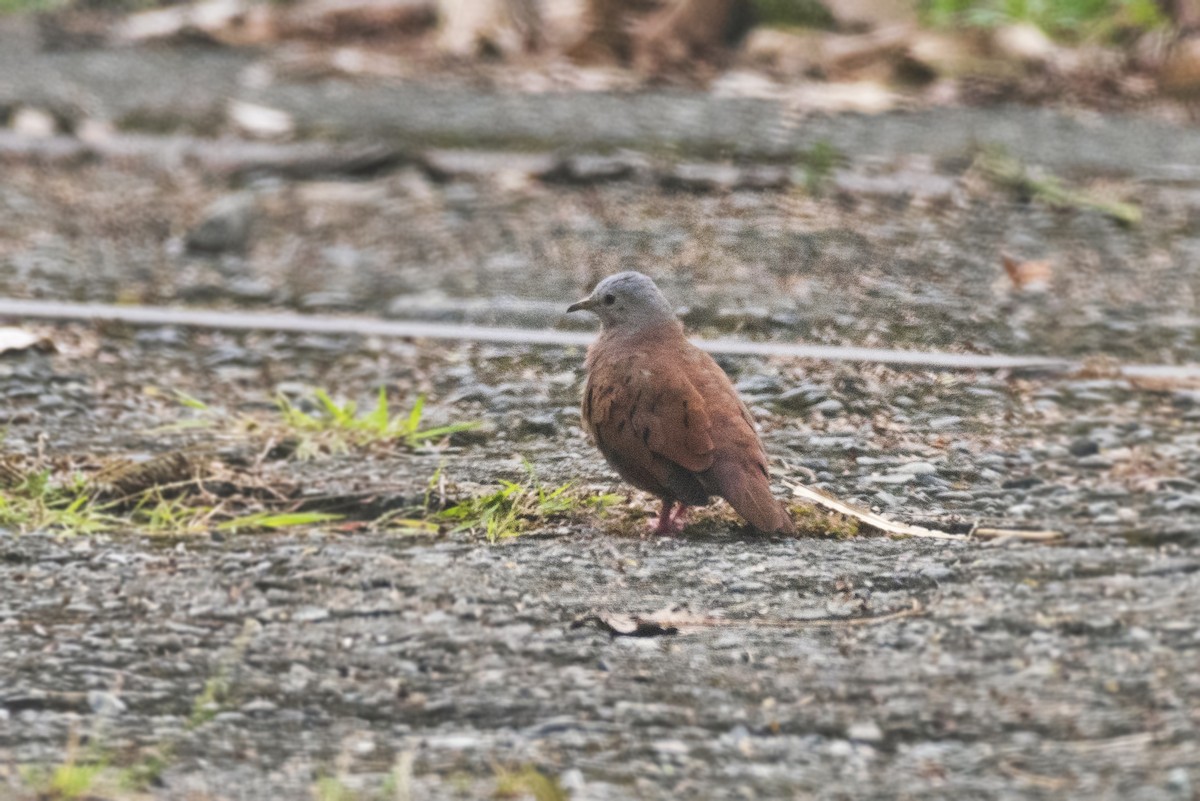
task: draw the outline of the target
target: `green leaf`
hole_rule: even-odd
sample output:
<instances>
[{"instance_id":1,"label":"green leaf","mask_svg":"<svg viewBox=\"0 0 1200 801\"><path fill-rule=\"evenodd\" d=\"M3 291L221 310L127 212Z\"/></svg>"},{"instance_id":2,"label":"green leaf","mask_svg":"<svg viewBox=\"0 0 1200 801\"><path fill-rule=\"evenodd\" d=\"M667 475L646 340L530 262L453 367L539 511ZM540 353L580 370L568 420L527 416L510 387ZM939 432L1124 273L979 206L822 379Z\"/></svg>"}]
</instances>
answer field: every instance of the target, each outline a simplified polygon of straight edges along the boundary
<instances>
[{"instance_id":1,"label":"green leaf","mask_svg":"<svg viewBox=\"0 0 1200 801\"><path fill-rule=\"evenodd\" d=\"M372 432L382 436L387 434L390 426L390 417L386 390L382 385L379 389L377 406L362 420L366 427Z\"/></svg>"},{"instance_id":2,"label":"green leaf","mask_svg":"<svg viewBox=\"0 0 1200 801\"><path fill-rule=\"evenodd\" d=\"M317 513L293 513L273 514L266 512L260 512L225 521L217 525L215 530L222 531L234 531L242 529L277 529L296 526L311 525L341 520L344 516L335 514Z\"/></svg>"},{"instance_id":3,"label":"green leaf","mask_svg":"<svg viewBox=\"0 0 1200 801\"><path fill-rule=\"evenodd\" d=\"M424 395L418 395L407 421L405 432L410 438L415 437L419 430L420 422L423 412L425 401Z\"/></svg>"},{"instance_id":4,"label":"green leaf","mask_svg":"<svg viewBox=\"0 0 1200 801\"><path fill-rule=\"evenodd\" d=\"M209 411L210 408L208 404L181 390L173 388L172 393L177 401L186 407L201 411Z\"/></svg>"}]
</instances>

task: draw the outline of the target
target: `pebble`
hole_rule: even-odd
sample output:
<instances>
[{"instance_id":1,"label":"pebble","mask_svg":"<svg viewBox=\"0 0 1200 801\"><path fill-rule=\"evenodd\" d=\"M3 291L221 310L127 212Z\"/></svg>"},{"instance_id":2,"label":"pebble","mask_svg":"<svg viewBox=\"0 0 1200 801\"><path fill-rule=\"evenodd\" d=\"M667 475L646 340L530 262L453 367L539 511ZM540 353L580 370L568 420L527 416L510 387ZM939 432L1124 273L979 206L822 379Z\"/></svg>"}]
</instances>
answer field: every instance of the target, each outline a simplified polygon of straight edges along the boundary
<instances>
[{"instance_id":1,"label":"pebble","mask_svg":"<svg viewBox=\"0 0 1200 801\"><path fill-rule=\"evenodd\" d=\"M883 741L884 737L883 731L878 724L873 721L862 721L850 725L847 730L846 735L849 740L868 743L878 743Z\"/></svg>"},{"instance_id":2,"label":"pebble","mask_svg":"<svg viewBox=\"0 0 1200 801\"><path fill-rule=\"evenodd\" d=\"M897 473L908 474L916 476L937 474L938 470L936 466L928 462L919 461L906 463L898 466L893 471Z\"/></svg>"},{"instance_id":3,"label":"pebble","mask_svg":"<svg viewBox=\"0 0 1200 801\"><path fill-rule=\"evenodd\" d=\"M311 623L323 621L331 618L331 613L327 608L308 606L296 610L292 615L293 622L302 623Z\"/></svg>"},{"instance_id":4,"label":"pebble","mask_svg":"<svg viewBox=\"0 0 1200 801\"><path fill-rule=\"evenodd\" d=\"M520 436L542 436L546 437L553 436L558 432L559 426L555 414L531 414L521 417L515 429Z\"/></svg>"},{"instance_id":5,"label":"pebble","mask_svg":"<svg viewBox=\"0 0 1200 801\"><path fill-rule=\"evenodd\" d=\"M186 245L188 250L195 253L216 254L232 251L240 252L246 249L251 235L255 214L255 199L252 193L242 192L218 199L207 208L200 223L187 234Z\"/></svg>"},{"instance_id":6,"label":"pebble","mask_svg":"<svg viewBox=\"0 0 1200 801\"><path fill-rule=\"evenodd\" d=\"M1081 468L1093 470L1107 470L1113 466L1113 461L1098 453L1091 455L1076 459L1074 464Z\"/></svg>"},{"instance_id":7,"label":"pebble","mask_svg":"<svg viewBox=\"0 0 1200 801\"><path fill-rule=\"evenodd\" d=\"M755 374L739 381L735 387L740 394L747 395L765 395L778 393L781 388L781 383L777 377L763 374Z\"/></svg>"},{"instance_id":8,"label":"pebble","mask_svg":"<svg viewBox=\"0 0 1200 801\"><path fill-rule=\"evenodd\" d=\"M90 690L87 694L88 705L94 714L110 717L116 717L126 710L128 706L116 695L108 691Z\"/></svg>"},{"instance_id":9,"label":"pebble","mask_svg":"<svg viewBox=\"0 0 1200 801\"><path fill-rule=\"evenodd\" d=\"M819 412L828 417L835 416L843 411L844 405L839 401L835 399L828 399L815 405L814 409Z\"/></svg>"},{"instance_id":10,"label":"pebble","mask_svg":"<svg viewBox=\"0 0 1200 801\"><path fill-rule=\"evenodd\" d=\"M915 479L915 475L908 473L891 473L887 474L871 474L860 479L860 483L872 484L899 485L909 483Z\"/></svg>"},{"instance_id":11,"label":"pebble","mask_svg":"<svg viewBox=\"0 0 1200 801\"><path fill-rule=\"evenodd\" d=\"M1188 769L1184 767L1177 767L1170 770L1167 775L1166 787L1170 791L1185 799L1193 797L1193 786Z\"/></svg>"}]
</instances>

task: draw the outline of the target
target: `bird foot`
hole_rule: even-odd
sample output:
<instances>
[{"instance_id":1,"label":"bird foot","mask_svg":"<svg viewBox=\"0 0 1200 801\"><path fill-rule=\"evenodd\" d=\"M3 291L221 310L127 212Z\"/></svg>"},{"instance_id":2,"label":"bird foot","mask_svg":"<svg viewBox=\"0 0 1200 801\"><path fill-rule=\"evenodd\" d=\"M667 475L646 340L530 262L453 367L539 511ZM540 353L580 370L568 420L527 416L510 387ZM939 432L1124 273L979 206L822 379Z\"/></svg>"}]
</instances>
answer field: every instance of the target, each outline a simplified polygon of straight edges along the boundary
<instances>
[{"instance_id":1,"label":"bird foot","mask_svg":"<svg viewBox=\"0 0 1200 801\"><path fill-rule=\"evenodd\" d=\"M688 510L687 506L680 504L676 507L674 503L664 502L661 512L656 519L648 521L648 526L652 533L661 536L673 536L682 532L685 526Z\"/></svg>"}]
</instances>

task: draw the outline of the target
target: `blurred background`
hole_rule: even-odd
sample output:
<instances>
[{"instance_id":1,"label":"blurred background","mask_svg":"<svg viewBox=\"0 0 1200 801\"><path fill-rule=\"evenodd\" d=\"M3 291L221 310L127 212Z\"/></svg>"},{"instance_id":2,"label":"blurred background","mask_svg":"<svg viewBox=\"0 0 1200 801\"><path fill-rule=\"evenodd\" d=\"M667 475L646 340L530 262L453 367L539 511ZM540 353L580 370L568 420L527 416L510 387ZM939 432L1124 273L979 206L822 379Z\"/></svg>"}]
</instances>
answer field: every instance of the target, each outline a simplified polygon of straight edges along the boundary
<instances>
[{"instance_id":1,"label":"blurred background","mask_svg":"<svg viewBox=\"0 0 1200 801\"><path fill-rule=\"evenodd\" d=\"M4 0L0 31L0 156L6 163L0 243L0 290L8 295L147 303L231 304L529 325L562 325L560 306L609 272L636 266L660 280L698 328L835 344L956 347L1175 361L1195 347L1193 316L1200 141L1191 124L1200 71L1197 4L1186 0L927 0L916 2L785 0L317 0L178 3Z\"/></svg>"}]
</instances>

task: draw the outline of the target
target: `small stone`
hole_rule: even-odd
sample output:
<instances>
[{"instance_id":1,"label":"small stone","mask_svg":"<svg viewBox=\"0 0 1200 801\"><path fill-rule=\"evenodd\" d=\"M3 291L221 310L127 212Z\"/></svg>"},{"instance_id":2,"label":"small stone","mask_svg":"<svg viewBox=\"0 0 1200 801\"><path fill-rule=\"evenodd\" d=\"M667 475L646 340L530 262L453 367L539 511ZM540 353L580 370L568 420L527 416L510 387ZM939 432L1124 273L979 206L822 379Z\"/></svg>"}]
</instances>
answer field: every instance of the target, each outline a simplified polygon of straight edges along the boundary
<instances>
[{"instance_id":1,"label":"small stone","mask_svg":"<svg viewBox=\"0 0 1200 801\"><path fill-rule=\"evenodd\" d=\"M231 251L240 252L245 250L249 242L255 215L255 200L253 194L242 192L219 199L207 208L201 222L188 233L186 240L187 250L196 253L217 254Z\"/></svg>"},{"instance_id":2,"label":"small stone","mask_svg":"<svg viewBox=\"0 0 1200 801\"><path fill-rule=\"evenodd\" d=\"M897 466L893 472L915 475L932 475L938 472L937 467L929 462L918 461L904 464Z\"/></svg>"},{"instance_id":3,"label":"small stone","mask_svg":"<svg viewBox=\"0 0 1200 801\"><path fill-rule=\"evenodd\" d=\"M228 282L226 291L230 297L236 300L247 302L261 302L270 301L274 296L274 289L269 281L259 278L253 278L239 277Z\"/></svg>"},{"instance_id":4,"label":"small stone","mask_svg":"<svg viewBox=\"0 0 1200 801\"><path fill-rule=\"evenodd\" d=\"M843 411L844 406L840 401L831 398L815 405L814 409L819 412L828 417L836 416Z\"/></svg>"},{"instance_id":5,"label":"small stone","mask_svg":"<svg viewBox=\"0 0 1200 801\"><path fill-rule=\"evenodd\" d=\"M1076 466L1087 469L1106 470L1113 466L1113 462L1104 456L1099 454L1094 454L1076 460Z\"/></svg>"},{"instance_id":6,"label":"small stone","mask_svg":"<svg viewBox=\"0 0 1200 801\"><path fill-rule=\"evenodd\" d=\"M329 619L331 615L329 610L325 608L308 606L298 609L292 616L293 621L299 623L310 623L323 621Z\"/></svg>"},{"instance_id":7,"label":"small stone","mask_svg":"<svg viewBox=\"0 0 1200 801\"><path fill-rule=\"evenodd\" d=\"M521 418L516 427L517 433L523 436L541 436L550 437L555 435L558 430L558 423L554 414L529 414Z\"/></svg>"},{"instance_id":8,"label":"small stone","mask_svg":"<svg viewBox=\"0 0 1200 801\"><path fill-rule=\"evenodd\" d=\"M915 476L909 473L892 473L888 474L872 474L861 479L862 483L892 485L899 485L908 483L914 480Z\"/></svg>"},{"instance_id":9,"label":"small stone","mask_svg":"<svg viewBox=\"0 0 1200 801\"><path fill-rule=\"evenodd\" d=\"M875 499L880 505L888 507L895 507L901 505L901 499L894 495L883 490L877 490L874 494Z\"/></svg>"},{"instance_id":10,"label":"small stone","mask_svg":"<svg viewBox=\"0 0 1200 801\"><path fill-rule=\"evenodd\" d=\"M126 704L117 696L111 692L92 690L87 692L87 700L89 707L95 715L114 717L119 715L127 709Z\"/></svg>"},{"instance_id":11,"label":"small stone","mask_svg":"<svg viewBox=\"0 0 1200 801\"><path fill-rule=\"evenodd\" d=\"M335 290L329 291L320 291L309 293L300 298L298 305L301 309L308 311L335 310L354 310L358 305L353 297L348 293Z\"/></svg>"},{"instance_id":12,"label":"small stone","mask_svg":"<svg viewBox=\"0 0 1200 801\"><path fill-rule=\"evenodd\" d=\"M12 116L10 123L11 128L19 135L34 138L46 138L54 136L58 131L58 124L53 115L41 109L27 106L17 109Z\"/></svg>"},{"instance_id":13,"label":"small stone","mask_svg":"<svg viewBox=\"0 0 1200 801\"><path fill-rule=\"evenodd\" d=\"M930 429L935 430L943 430L956 427L961 423L962 417L951 415L947 415L931 419L928 424Z\"/></svg>"},{"instance_id":14,"label":"small stone","mask_svg":"<svg viewBox=\"0 0 1200 801\"><path fill-rule=\"evenodd\" d=\"M677 165L662 179L665 186L703 192L712 191L727 191L733 188L739 177L739 170L732 165L708 163L687 163Z\"/></svg>"},{"instance_id":15,"label":"small stone","mask_svg":"<svg viewBox=\"0 0 1200 801\"><path fill-rule=\"evenodd\" d=\"M252 137L264 139L277 139L289 137L295 131L295 122L288 112L270 107L238 100L233 100L228 107L228 116L231 123L241 132Z\"/></svg>"},{"instance_id":16,"label":"small stone","mask_svg":"<svg viewBox=\"0 0 1200 801\"><path fill-rule=\"evenodd\" d=\"M762 374L755 374L739 381L735 387L741 395L764 395L778 392L781 386L779 380L773 376Z\"/></svg>"},{"instance_id":17,"label":"small stone","mask_svg":"<svg viewBox=\"0 0 1200 801\"><path fill-rule=\"evenodd\" d=\"M847 736L848 740L869 743L878 743L883 741L884 736L882 731L878 724L873 721L864 721L850 725L847 730Z\"/></svg>"},{"instance_id":18,"label":"small stone","mask_svg":"<svg viewBox=\"0 0 1200 801\"><path fill-rule=\"evenodd\" d=\"M1162 503L1162 508L1169 513L1188 512L1200 512L1200 494L1190 494L1168 499Z\"/></svg>"},{"instance_id":19,"label":"small stone","mask_svg":"<svg viewBox=\"0 0 1200 801\"><path fill-rule=\"evenodd\" d=\"M277 705L268 700L259 698L242 705L240 711L244 713L251 714L261 712L271 712L277 709Z\"/></svg>"},{"instance_id":20,"label":"small stone","mask_svg":"<svg viewBox=\"0 0 1200 801\"><path fill-rule=\"evenodd\" d=\"M577 768L569 768L559 775L559 784L566 793L570 796L577 795L586 789L586 781L581 771Z\"/></svg>"},{"instance_id":21,"label":"small stone","mask_svg":"<svg viewBox=\"0 0 1200 801\"><path fill-rule=\"evenodd\" d=\"M802 411L808 408L811 404L809 399L810 395L808 390L798 387L786 391L779 395L775 401L775 406L781 409L795 411Z\"/></svg>"},{"instance_id":22,"label":"small stone","mask_svg":"<svg viewBox=\"0 0 1200 801\"><path fill-rule=\"evenodd\" d=\"M1183 798L1193 798L1191 778L1187 768L1183 767L1176 767L1168 772L1167 776L1166 785L1167 789L1172 792Z\"/></svg>"},{"instance_id":23,"label":"small stone","mask_svg":"<svg viewBox=\"0 0 1200 801\"><path fill-rule=\"evenodd\" d=\"M1091 438L1080 438L1071 442L1068 447L1069 454L1076 457L1085 457L1098 454L1100 450L1100 444Z\"/></svg>"}]
</instances>

